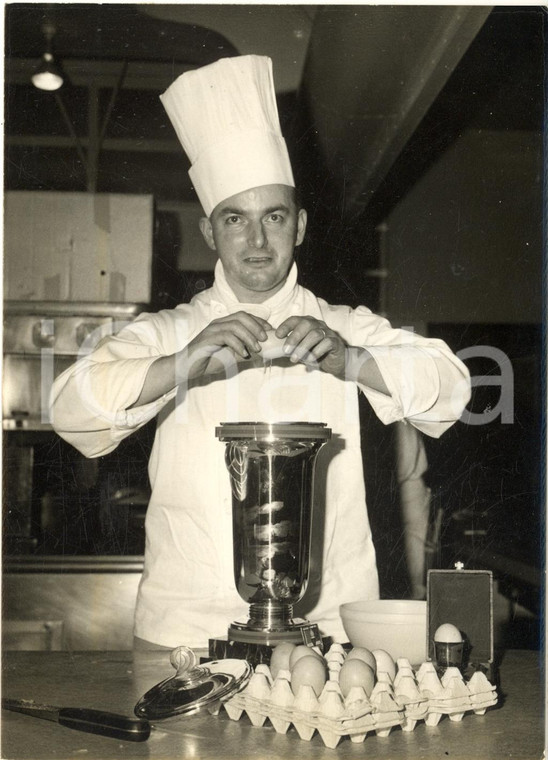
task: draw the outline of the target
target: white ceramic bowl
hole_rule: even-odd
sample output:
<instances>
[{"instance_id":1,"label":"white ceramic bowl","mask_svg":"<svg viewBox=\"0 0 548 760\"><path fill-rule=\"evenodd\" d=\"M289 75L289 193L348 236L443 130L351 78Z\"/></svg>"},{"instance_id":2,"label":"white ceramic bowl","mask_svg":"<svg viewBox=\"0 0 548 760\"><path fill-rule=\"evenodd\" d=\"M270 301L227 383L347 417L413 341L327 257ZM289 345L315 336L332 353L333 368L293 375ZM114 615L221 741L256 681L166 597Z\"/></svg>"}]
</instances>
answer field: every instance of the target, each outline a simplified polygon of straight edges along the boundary
<instances>
[{"instance_id":1,"label":"white ceramic bowl","mask_svg":"<svg viewBox=\"0 0 548 760\"><path fill-rule=\"evenodd\" d=\"M340 606L340 613L344 629L352 646L364 647L370 650L382 649L388 652L394 659L407 658L413 666L426 661L427 606L425 601L407 600L365 600L346 603Z\"/></svg>"}]
</instances>

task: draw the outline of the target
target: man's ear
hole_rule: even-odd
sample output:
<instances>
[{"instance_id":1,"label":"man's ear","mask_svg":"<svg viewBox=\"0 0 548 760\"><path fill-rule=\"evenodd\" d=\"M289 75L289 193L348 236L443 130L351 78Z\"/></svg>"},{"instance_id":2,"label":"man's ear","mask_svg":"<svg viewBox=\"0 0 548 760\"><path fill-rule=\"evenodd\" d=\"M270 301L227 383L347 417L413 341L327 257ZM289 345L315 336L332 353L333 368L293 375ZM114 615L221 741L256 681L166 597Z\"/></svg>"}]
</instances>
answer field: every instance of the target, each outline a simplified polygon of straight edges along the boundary
<instances>
[{"instance_id":1,"label":"man's ear","mask_svg":"<svg viewBox=\"0 0 548 760\"><path fill-rule=\"evenodd\" d=\"M297 222L297 236L295 245L298 246L302 243L306 231L307 221L307 211L304 209L300 209L298 213Z\"/></svg>"},{"instance_id":2,"label":"man's ear","mask_svg":"<svg viewBox=\"0 0 548 760\"><path fill-rule=\"evenodd\" d=\"M200 230L203 236L206 243L211 250L216 250L215 242L214 239L212 226L209 217L201 217L199 223Z\"/></svg>"}]
</instances>

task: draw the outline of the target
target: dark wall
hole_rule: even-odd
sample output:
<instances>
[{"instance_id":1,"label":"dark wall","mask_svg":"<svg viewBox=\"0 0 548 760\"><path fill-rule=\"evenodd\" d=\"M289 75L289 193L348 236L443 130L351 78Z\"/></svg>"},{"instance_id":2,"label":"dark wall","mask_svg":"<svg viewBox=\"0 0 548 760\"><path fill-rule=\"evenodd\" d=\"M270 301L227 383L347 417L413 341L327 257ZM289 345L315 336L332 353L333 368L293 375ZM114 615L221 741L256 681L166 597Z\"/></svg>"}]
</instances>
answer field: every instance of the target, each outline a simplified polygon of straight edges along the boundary
<instances>
[{"instance_id":1,"label":"dark wall","mask_svg":"<svg viewBox=\"0 0 548 760\"><path fill-rule=\"evenodd\" d=\"M425 439L430 467L426 478L433 491L432 515L441 508L443 520L434 559L441 566L452 566L464 541L477 561L491 562L494 555L538 568L543 566L544 527L545 409L545 342L542 323L545 309L544 231L545 173L543 153L546 14L544 8L495 8L365 212L357 219L346 219L340 214L343 191L323 169L315 141L314 127L301 112L298 170L304 189L304 204L312 208L309 241L301 253L301 279L330 301L365 304L404 324L418 324L432 336L445 339L456 352L477 345L490 345L507 356L512 368L512 423L496 418L483 426L458 423L439 440ZM369 509L379 561L382 594L388 597L406 592L406 576L402 561L402 536L394 467L394 431L381 425L365 405L362 410ZM468 410L479 415L500 403L501 386L476 386ZM472 375L500 376L500 367L485 356L466 360ZM376 227L387 220L393 259L382 259ZM521 599L531 608L540 603L538 593L523 592ZM367 275L369 270L385 265L388 269L387 281Z\"/></svg>"}]
</instances>

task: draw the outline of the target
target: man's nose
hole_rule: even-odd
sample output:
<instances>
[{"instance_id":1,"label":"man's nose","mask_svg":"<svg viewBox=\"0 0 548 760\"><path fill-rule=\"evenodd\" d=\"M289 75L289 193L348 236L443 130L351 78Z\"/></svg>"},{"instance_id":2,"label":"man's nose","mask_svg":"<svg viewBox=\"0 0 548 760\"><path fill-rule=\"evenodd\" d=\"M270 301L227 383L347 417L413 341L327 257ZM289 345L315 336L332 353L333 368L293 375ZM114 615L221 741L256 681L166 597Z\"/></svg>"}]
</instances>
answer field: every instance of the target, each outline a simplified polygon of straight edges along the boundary
<instances>
[{"instance_id":1,"label":"man's nose","mask_svg":"<svg viewBox=\"0 0 548 760\"><path fill-rule=\"evenodd\" d=\"M262 222L258 221L251 224L249 232L249 244L255 248L259 249L265 246L266 242L266 237Z\"/></svg>"}]
</instances>

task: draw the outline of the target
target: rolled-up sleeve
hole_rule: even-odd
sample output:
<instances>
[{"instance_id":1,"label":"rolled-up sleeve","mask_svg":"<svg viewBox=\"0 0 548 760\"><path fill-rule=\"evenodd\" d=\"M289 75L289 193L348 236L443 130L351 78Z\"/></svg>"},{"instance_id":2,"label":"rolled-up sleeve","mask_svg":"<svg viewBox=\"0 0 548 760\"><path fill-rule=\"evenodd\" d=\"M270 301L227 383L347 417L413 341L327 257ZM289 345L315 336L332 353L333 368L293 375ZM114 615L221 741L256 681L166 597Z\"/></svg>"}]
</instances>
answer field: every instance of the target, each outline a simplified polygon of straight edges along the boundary
<instances>
[{"instance_id":1,"label":"rolled-up sleeve","mask_svg":"<svg viewBox=\"0 0 548 760\"><path fill-rule=\"evenodd\" d=\"M376 363L389 392L384 394L358 383L359 388L367 398L380 420L386 424L398 421L408 422L427 435L437 437L458 420L470 398L470 375L465 365L442 340L422 337L411 331L392 327L387 320L374 314L364 306L347 312L347 327L341 322L341 334L349 344L365 348Z\"/></svg>"},{"instance_id":2,"label":"rolled-up sleeve","mask_svg":"<svg viewBox=\"0 0 548 760\"><path fill-rule=\"evenodd\" d=\"M119 442L153 418L176 393L175 388L154 402L134 407L143 387L150 366L156 359L165 354L165 349L157 337L158 331L155 318L136 321L124 329L117 335L104 338L91 354L83 356L54 380L50 400L50 412L53 428L62 437L87 457L97 457L108 453L115 449Z\"/></svg>"}]
</instances>

